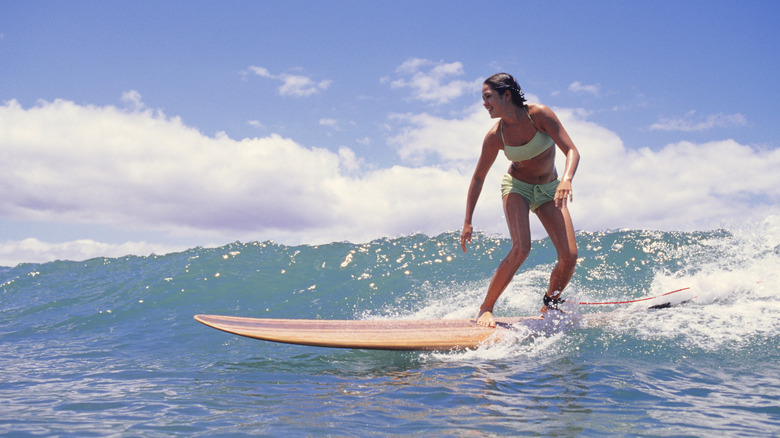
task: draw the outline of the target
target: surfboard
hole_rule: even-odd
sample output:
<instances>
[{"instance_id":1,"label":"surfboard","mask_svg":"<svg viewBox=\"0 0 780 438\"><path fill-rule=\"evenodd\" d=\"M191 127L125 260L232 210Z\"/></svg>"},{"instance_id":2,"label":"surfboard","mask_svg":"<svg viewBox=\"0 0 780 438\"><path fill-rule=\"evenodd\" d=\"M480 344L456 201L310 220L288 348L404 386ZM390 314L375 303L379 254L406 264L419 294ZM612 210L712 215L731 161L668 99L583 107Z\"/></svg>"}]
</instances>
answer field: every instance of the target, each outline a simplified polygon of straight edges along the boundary
<instances>
[{"instance_id":1,"label":"surfboard","mask_svg":"<svg viewBox=\"0 0 780 438\"><path fill-rule=\"evenodd\" d=\"M497 326L493 328L479 326L474 319L402 320L397 319L355 320L272 319L214 315L194 315L195 320L213 328L241 336L274 342L324 347L389 350L445 350L472 349L506 340L520 340L535 332L556 331L569 327L591 328L615 322L619 319L631 319L631 313L613 312L578 313L549 312L546 317L495 318ZM686 287L657 296L624 301L599 303L577 302L578 305L602 305L635 303L659 298L690 289ZM689 299L674 304L664 301L646 308L648 309L664 309L674 305L688 303Z\"/></svg>"},{"instance_id":2,"label":"surfboard","mask_svg":"<svg viewBox=\"0 0 780 438\"><path fill-rule=\"evenodd\" d=\"M411 320L330 320L274 319L211 315L194 315L196 320L208 326L230 333L251 338L274 342L325 347L363 349L398 350L437 350L472 349L487 344L491 344L510 338L516 339L519 326L529 326L544 321L539 317L496 318L497 326L493 328L478 326L474 319Z\"/></svg>"}]
</instances>

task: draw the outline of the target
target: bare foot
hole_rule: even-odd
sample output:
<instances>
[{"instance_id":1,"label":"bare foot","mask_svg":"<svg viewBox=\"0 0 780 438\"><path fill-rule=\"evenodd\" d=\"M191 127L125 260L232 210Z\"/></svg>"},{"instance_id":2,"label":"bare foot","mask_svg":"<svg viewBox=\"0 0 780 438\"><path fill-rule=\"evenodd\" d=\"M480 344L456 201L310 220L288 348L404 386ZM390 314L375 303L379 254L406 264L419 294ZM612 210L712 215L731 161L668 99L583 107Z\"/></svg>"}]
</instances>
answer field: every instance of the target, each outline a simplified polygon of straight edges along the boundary
<instances>
[{"instance_id":1,"label":"bare foot","mask_svg":"<svg viewBox=\"0 0 780 438\"><path fill-rule=\"evenodd\" d=\"M488 327L496 327L496 323L490 310L480 310L477 319L477 324L481 326Z\"/></svg>"}]
</instances>

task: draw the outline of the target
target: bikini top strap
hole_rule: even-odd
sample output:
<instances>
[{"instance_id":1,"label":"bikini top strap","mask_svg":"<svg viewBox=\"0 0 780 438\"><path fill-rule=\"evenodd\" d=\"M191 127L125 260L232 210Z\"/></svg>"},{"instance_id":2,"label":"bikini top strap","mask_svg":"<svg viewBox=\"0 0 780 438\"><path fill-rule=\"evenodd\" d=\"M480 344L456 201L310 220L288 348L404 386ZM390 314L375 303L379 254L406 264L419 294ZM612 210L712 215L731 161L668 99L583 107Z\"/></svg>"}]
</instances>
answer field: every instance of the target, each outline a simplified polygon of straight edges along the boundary
<instances>
[{"instance_id":1,"label":"bikini top strap","mask_svg":"<svg viewBox=\"0 0 780 438\"><path fill-rule=\"evenodd\" d=\"M527 105L523 105L524 109L529 119L534 127L535 128L539 131L530 115L530 113Z\"/></svg>"},{"instance_id":2,"label":"bikini top strap","mask_svg":"<svg viewBox=\"0 0 780 438\"><path fill-rule=\"evenodd\" d=\"M534 127L537 131L541 132L534 122L530 115L527 104L523 106L523 107L526 113L526 114ZM506 147L506 143L504 138L503 125L503 119L499 119L499 127L503 145Z\"/></svg>"}]
</instances>

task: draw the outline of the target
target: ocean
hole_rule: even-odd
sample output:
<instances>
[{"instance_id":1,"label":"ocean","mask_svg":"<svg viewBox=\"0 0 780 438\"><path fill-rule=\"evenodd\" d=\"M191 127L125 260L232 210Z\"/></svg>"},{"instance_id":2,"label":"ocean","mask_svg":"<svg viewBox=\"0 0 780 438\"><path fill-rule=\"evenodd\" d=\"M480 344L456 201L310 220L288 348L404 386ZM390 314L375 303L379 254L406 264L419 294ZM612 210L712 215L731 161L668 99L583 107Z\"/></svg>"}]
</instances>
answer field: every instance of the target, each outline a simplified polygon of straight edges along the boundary
<instances>
[{"instance_id":1,"label":"ocean","mask_svg":"<svg viewBox=\"0 0 780 438\"><path fill-rule=\"evenodd\" d=\"M16 436L576 436L780 436L780 218L770 217L743 228L693 232L626 230L577 233L580 260L571 285L565 292L572 313L615 312L615 317L596 327L572 326L533 334L516 342L463 351L407 352L332 349L271 343L234 336L197 323L192 316L200 313L273 318L342 319L400 318L411 319L474 317L495 268L511 246L507 238L478 234L466 255L459 249L459 234L413 235L368 242L289 246L268 242L234 243L216 248L194 248L174 254L29 264L0 268L0 434ZM556 252L547 238L533 242L532 253L496 306L496 316L537 315ZM676 305L668 309L648 310L663 299L624 304L576 305L571 303L634 300L688 287L665 298Z\"/></svg>"}]
</instances>

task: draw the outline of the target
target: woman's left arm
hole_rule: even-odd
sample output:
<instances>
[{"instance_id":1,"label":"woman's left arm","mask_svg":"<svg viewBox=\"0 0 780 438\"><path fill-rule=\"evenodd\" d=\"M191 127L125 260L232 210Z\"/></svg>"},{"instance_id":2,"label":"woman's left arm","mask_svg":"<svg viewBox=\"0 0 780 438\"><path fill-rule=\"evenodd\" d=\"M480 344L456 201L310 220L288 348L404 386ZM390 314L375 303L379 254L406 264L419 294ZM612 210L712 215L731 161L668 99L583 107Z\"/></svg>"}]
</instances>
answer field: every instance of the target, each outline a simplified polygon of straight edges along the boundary
<instances>
[{"instance_id":1,"label":"woman's left arm","mask_svg":"<svg viewBox=\"0 0 780 438\"><path fill-rule=\"evenodd\" d=\"M536 109L538 113L534 117L541 129L548 134L566 157L565 168L555 195L555 203L558 208L566 205L566 201L573 201L572 181L580 160L580 154L567 132L554 112L549 108L539 104Z\"/></svg>"}]
</instances>

